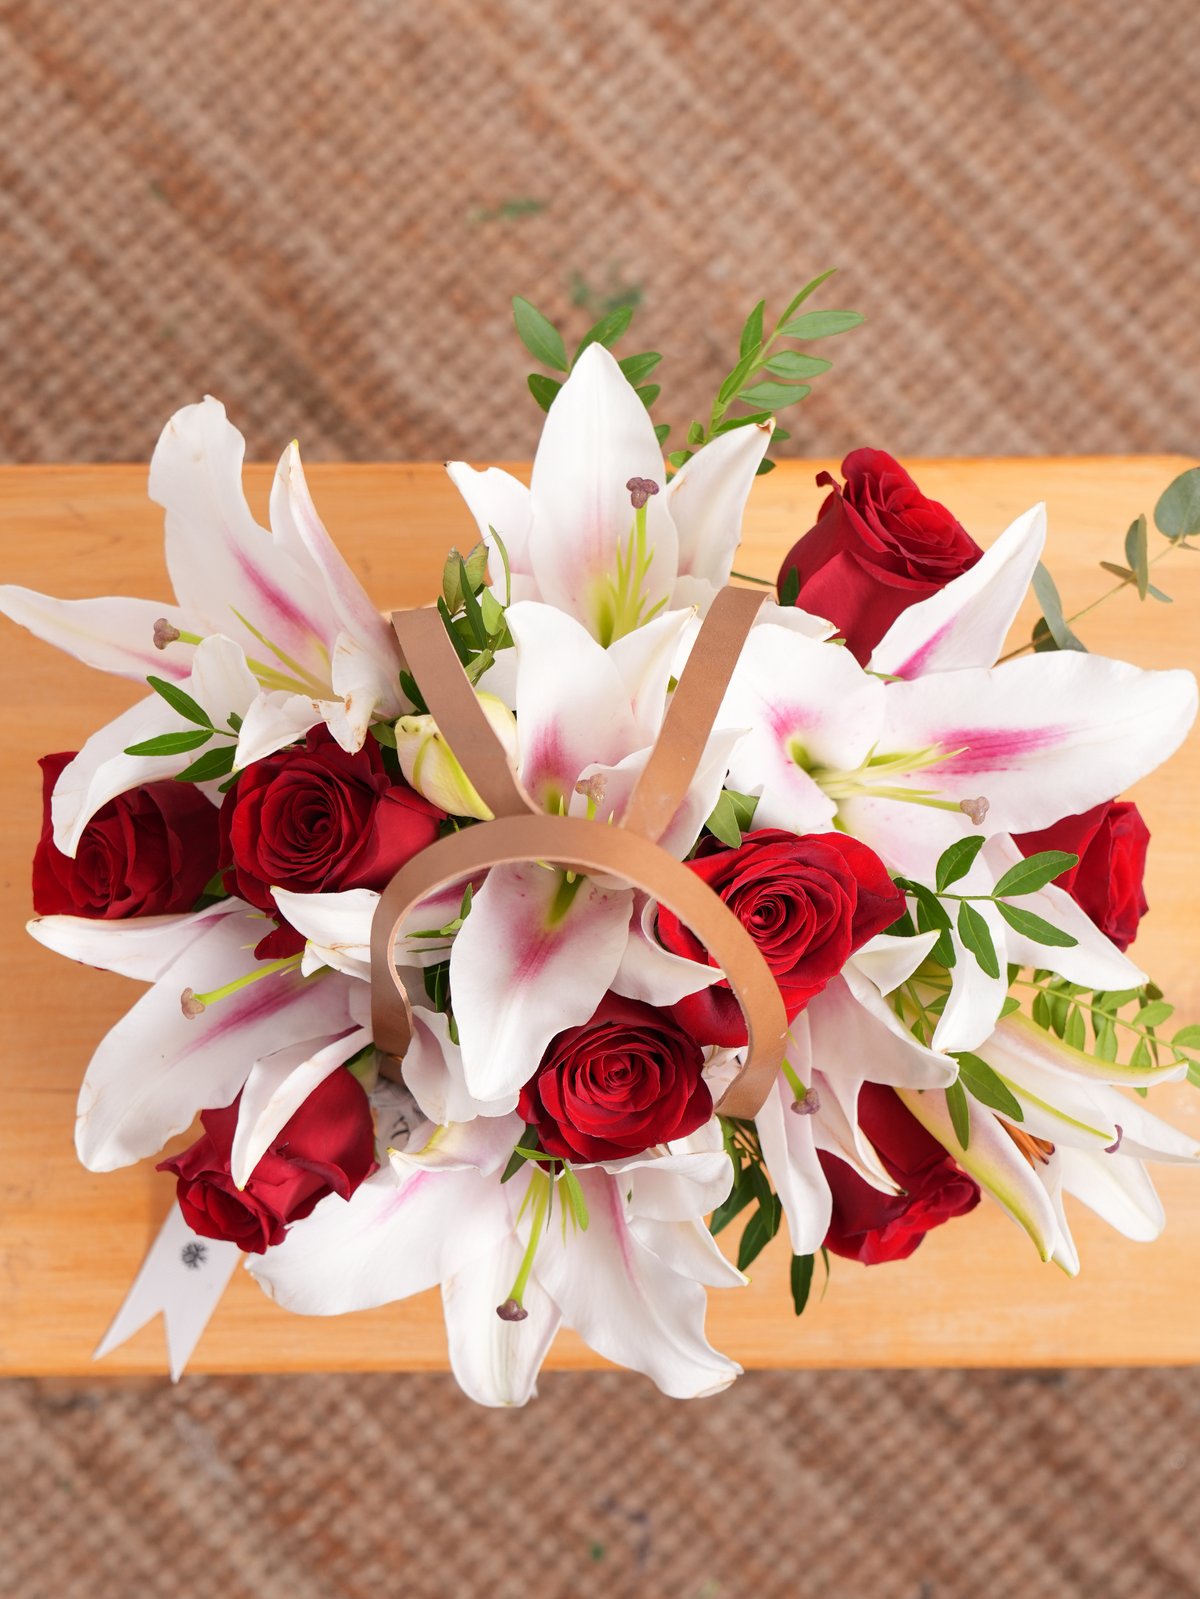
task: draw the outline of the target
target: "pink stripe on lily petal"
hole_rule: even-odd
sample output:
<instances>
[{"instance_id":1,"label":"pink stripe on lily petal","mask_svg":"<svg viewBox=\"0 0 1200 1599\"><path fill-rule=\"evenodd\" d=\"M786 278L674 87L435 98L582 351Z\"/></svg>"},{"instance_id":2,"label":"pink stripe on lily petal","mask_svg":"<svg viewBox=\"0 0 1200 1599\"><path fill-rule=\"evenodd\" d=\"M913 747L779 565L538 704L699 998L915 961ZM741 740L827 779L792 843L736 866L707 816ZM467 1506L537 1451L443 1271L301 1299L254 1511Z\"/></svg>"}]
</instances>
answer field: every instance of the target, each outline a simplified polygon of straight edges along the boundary
<instances>
[{"instance_id":1,"label":"pink stripe on lily petal","mask_svg":"<svg viewBox=\"0 0 1200 1599\"><path fill-rule=\"evenodd\" d=\"M1022 764L1024 759L1045 750L1060 748L1067 740L1071 729L1059 724L1039 727L1004 729L950 729L939 734L938 743L953 753L934 766L939 776L962 776L991 771L1002 771Z\"/></svg>"}]
</instances>

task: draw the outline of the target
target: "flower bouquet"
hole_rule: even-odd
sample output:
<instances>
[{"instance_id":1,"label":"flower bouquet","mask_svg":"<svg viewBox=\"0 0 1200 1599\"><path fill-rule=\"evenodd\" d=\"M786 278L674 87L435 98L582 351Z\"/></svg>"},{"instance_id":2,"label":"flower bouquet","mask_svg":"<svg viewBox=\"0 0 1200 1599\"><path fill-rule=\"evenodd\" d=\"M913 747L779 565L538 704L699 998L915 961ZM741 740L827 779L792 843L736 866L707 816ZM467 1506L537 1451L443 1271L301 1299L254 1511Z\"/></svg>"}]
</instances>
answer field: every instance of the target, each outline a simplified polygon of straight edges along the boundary
<instances>
[{"instance_id":1,"label":"flower bouquet","mask_svg":"<svg viewBox=\"0 0 1200 1599\"><path fill-rule=\"evenodd\" d=\"M1061 1199L1069 1191L1131 1239L1153 1239L1165 1220L1144 1162L1200 1163L1200 1145L1145 1108L1148 1087L1200 1073L1200 1027L1163 1032L1172 1007L1127 954L1142 913L1147 827L1120 793L1177 749L1197 714L1197 683L1187 671L1152 672L1087 653L1042 563L1044 508L1021 515L986 552L884 452L856 449L774 580L732 572L745 501L789 406L830 363L799 348L861 322L855 312L801 309L823 277L802 289L768 334L757 305L710 414L664 462L653 351L616 358L631 312L611 312L568 358L560 332L527 301L515 301L517 331L543 368L528 385L547 414L529 489L501 470L447 466L480 530L475 549L449 552L437 607L380 616L331 542L310 499L295 444L279 462L266 532L252 520L241 489L242 439L213 398L172 417L150 463L150 496L163 506L174 606L117 598L67 602L8 586L3 612L91 666L146 682L150 694L74 751L47 755L30 933L49 949L153 984L98 1046L80 1089L76 1149L93 1172L139 1162L201 1118L202 1137L160 1164L177 1178L177 1202L102 1350L163 1307L177 1375L238 1258L281 1306L319 1316L373 1307L441 1285L453 1372L483 1404L524 1404L559 1324L680 1398L718 1391L740 1371L704 1337L707 1287L737 1289L760 1250L786 1226L795 1312L805 1310L817 1255L894 1262L989 1193L1049 1261L1080 1269ZM1200 471L1171 485L1154 512L1168 552L1200 531ZM1157 599L1144 516L1130 528L1114 588ZM1029 645L1000 654L1030 583L1042 610ZM735 1260L715 1240L739 1218Z\"/></svg>"}]
</instances>

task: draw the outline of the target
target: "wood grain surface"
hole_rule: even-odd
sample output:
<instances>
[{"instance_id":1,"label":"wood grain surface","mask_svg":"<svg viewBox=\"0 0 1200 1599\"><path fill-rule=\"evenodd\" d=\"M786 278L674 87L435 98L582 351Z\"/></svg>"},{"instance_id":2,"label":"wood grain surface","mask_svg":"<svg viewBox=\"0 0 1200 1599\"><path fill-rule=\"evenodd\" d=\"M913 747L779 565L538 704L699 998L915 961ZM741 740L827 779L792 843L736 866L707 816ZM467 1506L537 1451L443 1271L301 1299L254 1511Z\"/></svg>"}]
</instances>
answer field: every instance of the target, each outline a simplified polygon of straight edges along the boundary
<instances>
[{"instance_id":1,"label":"wood grain surface","mask_svg":"<svg viewBox=\"0 0 1200 1599\"><path fill-rule=\"evenodd\" d=\"M69 964L28 939L29 864L41 821L39 755L77 747L91 731L139 697L137 686L89 670L0 621L0 663L7 707L0 815L0 948L3 958L3 1052L0 1064L0 1374L147 1373L165 1369L162 1327L155 1321L95 1369L89 1360L172 1200L172 1180L147 1162L115 1174L91 1175L76 1163L72 1141L74 1101L91 1050L142 990L125 978ZM789 1307L787 1241L781 1236L757 1261L750 1289L710 1292L710 1339L748 1367L798 1366L1164 1364L1200 1361L1200 1173L1152 1167L1169 1219L1155 1245L1129 1244L1068 1198L1084 1270L1074 1282L1038 1260L1026 1237L988 1200L970 1216L932 1233L909 1262L870 1269L836 1259L826 1295L797 1322ZM159 509L145 498L145 466L0 467L1 577L66 597L125 594L168 599ZM1098 561L1120 559L1125 528L1189 462L1179 457L909 462L925 492L947 503L985 546L1028 505L1045 498L1051 523L1047 557L1070 613L1111 586ZM439 465L317 465L308 472L315 500L333 535L380 608L431 601L448 545L473 543L474 527ZM437 1291L385 1309L326 1320L294 1317L275 1306L238 1270L190 1365L207 1372L439 1369L447 1362ZM1195 734L1169 766L1132 790L1154 835L1146 886L1151 908L1134 953L1178 1006L1178 1023L1200 1020L1200 841L1195 826L1200 747ZM1156 582L1176 599L1171 607L1121 594L1079 625L1091 649L1151 667L1200 666L1200 561L1174 551L1156 569ZM771 577L788 545L810 525L821 496L813 473L836 462L789 462L754 485L737 569ZM1190 1130L1200 1130L1200 1095L1183 1085L1152 1090L1150 1106ZM561 1369L604 1365L573 1333L560 1334L547 1364ZM246 487L256 514L264 520L271 467L249 466ZM1035 612L1027 602L1012 637L1026 639Z\"/></svg>"}]
</instances>

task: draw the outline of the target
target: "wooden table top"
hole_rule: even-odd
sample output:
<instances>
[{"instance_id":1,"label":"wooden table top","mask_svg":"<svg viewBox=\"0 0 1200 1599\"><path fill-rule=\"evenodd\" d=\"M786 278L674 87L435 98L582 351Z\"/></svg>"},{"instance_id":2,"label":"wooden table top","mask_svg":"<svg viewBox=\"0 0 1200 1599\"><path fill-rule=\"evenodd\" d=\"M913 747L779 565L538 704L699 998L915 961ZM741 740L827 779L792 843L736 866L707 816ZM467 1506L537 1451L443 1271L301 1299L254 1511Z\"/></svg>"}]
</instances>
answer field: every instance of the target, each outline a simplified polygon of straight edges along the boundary
<instances>
[{"instance_id":1,"label":"wooden table top","mask_svg":"<svg viewBox=\"0 0 1200 1599\"><path fill-rule=\"evenodd\" d=\"M41 822L39 755L70 748L141 695L134 684L93 672L0 620L0 659L7 700L7 753L0 771L0 936L4 1049L0 1067L0 1374L149 1373L165 1371L164 1335L157 1319L97 1367L89 1359L172 1202L173 1181L150 1163L95 1176L76 1163L72 1140L75 1095L94 1045L143 990L117 975L71 966L28 938L29 865ZM1168 1211L1166 1233L1152 1246L1127 1242L1070 1199L1066 1202L1084 1266L1076 1281L1040 1261L1026 1238L988 1199L970 1216L933 1232L910 1261L871 1269L835 1258L827 1294L797 1321L789 1306L787 1239L781 1234L756 1263L750 1289L709 1292L711 1342L749 1367L814 1366L1161 1364L1200 1362L1200 1174L1166 1166L1151 1169ZM0 466L2 579L67 597L123 594L168 599L160 509L147 500L145 466ZM1121 559L1124 530L1190 462L1180 457L908 462L925 492L946 503L985 546L1028 505L1045 498L1051 527L1047 558L1070 613L1110 585L1097 562ZM474 543L474 527L440 466L423 464L315 465L308 472L315 501L334 537L380 608L432 601L447 547ZM298 1318L276 1307L238 1270L188 1369L209 1372L438 1369L447 1365L438 1291L381 1310L328 1319ZM1151 912L1133 952L1178 1007L1177 1023L1200 1021L1200 841L1194 824L1200 783L1200 740L1195 733L1169 766L1132 790L1154 835L1146 883ZM1168 607L1121 594L1080 626L1090 648L1149 667L1200 666L1200 561L1172 552L1155 579L1177 602ZM789 462L754 485L738 570L772 577L787 546L809 525L823 493L812 482L826 462ZM1200 1130L1200 1093L1174 1084L1151 1091L1151 1107L1191 1131ZM574 1369L603 1365L573 1333L560 1333L547 1366ZM247 493L264 522L271 466L247 467ZM1026 640L1036 611L1027 601L1013 639Z\"/></svg>"}]
</instances>

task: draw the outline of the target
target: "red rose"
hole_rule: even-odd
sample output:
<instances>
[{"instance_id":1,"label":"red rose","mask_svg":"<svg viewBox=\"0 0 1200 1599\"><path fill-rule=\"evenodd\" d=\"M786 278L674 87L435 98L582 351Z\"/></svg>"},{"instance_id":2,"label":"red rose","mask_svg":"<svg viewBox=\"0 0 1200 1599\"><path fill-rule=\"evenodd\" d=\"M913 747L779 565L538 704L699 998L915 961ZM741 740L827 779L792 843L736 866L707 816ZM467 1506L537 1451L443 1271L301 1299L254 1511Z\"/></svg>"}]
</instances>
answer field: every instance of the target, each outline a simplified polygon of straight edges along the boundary
<instances>
[{"instance_id":1,"label":"red rose","mask_svg":"<svg viewBox=\"0 0 1200 1599\"><path fill-rule=\"evenodd\" d=\"M307 1217L321 1199L334 1192L346 1201L375 1167L373 1119L369 1102L359 1082L346 1070L338 1067L311 1093L255 1167L244 1190L239 1192L232 1181L230 1160L241 1095L228 1107L201 1112L205 1135L183 1152L160 1163L156 1169L177 1173L177 1199L187 1224L199 1235L233 1242L246 1252L260 1253L283 1240L288 1223Z\"/></svg>"},{"instance_id":2,"label":"red rose","mask_svg":"<svg viewBox=\"0 0 1200 1599\"><path fill-rule=\"evenodd\" d=\"M924 496L907 472L886 452L859 448L841 463L846 485L840 487L826 471L815 480L834 489L822 506L817 524L795 544L783 561L778 580L781 591L794 567L800 578L797 606L835 623L855 658L864 666L891 624L906 608L932 595L974 565L983 552L947 509Z\"/></svg>"},{"instance_id":3,"label":"red rose","mask_svg":"<svg viewBox=\"0 0 1200 1599\"><path fill-rule=\"evenodd\" d=\"M54 846L50 799L60 774L75 757L71 751L44 756L39 762L43 775L43 824L32 868L33 907L38 915L64 914L97 919L113 919L190 911L217 870L219 850L218 812L207 798L192 785L165 780L129 790L103 805L85 828L74 860Z\"/></svg>"},{"instance_id":4,"label":"red rose","mask_svg":"<svg viewBox=\"0 0 1200 1599\"><path fill-rule=\"evenodd\" d=\"M550 1042L534 1077L521 1090L517 1111L526 1122L537 1127L544 1151L574 1161L615 1160L688 1135L710 1120L713 1099L702 1077L703 1053L694 1039L675 1024L668 1012L609 992L588 1023L561 1032Z\"/></svg>"},{"instance_id":5,"label":"red rose","mask_svg":"<svg viewBox=\"0 0 1200 1599\"><path fill-rule=\"evenodd\" d=\"M1079 864L1054 879L1122 952L1135 939L1140 919L1149 909L1142 885L1150 830L1133 802L1105 802L1082 814L1064 817L1046 829L1014 836L1014 841L1026 857L1047 850L1060 850L1079 855Z\"/></svg>"},{"instance_id":6,"label":"red rose","mask_svg":"<svg viewBox=\"0 0 1200 1599\"><path fill-rule=\"evenodd\" d=\"M904 898L875 854L857 839L838 833L795 835L785 830L765 829L746 834L739 849L732 849L708 835L688 865L723 899L754 939L776 979L790 1021L839 972L851 954L904 913ZM702 1044L740 1045L748 1042L744 1017L728 983L723 980L672 1005L671 1012ZM660 905L657 937L668 951L695 960L718 965L700 941L670 910Z\"/></svg>"},{"instance_id":7,"label":"red rose","mask_svg":"<svg viewBox=\"0 0 1200 1599\"><path fill-rule=\"evenodd\" d=\"M221 855L226 890L277 917L283 925L258 944L259 958L280 957L301 951L305 940L280 917L271 890L275 886L299 893L335 892L359 888L382 890L403 864L436 840L445 813L385 769L378 744L369 734L361 751L350 755L337 744L323 723L309 730L304 749L285 749L248 766L220 811Z\"/></svg>"},{"instance_id":8,"label":"red rose","mask_svg":"<svg viewBox=\"0 0 1200 1599\"><path fill-rule=\"evenodd\" d=\"M890 1087L868 1082L859 1089L858 1122L878 1152L887 1171L904 1191L896 1195L883 1194L866 1183L845 1161L823 1150L817 1153L833 1194L833 1211L825 1246L835 1253L869 1265L906 1258L915 1251L927 1231L974 1209L980 1198L979 1185L957 1165L932 1135L917 1121Z\"/></svg>"}]
</instances>

